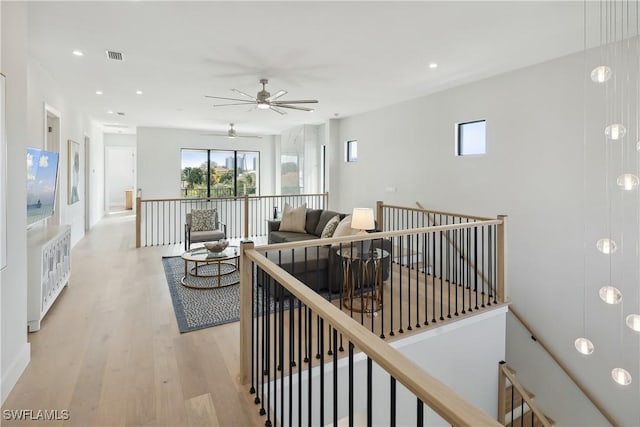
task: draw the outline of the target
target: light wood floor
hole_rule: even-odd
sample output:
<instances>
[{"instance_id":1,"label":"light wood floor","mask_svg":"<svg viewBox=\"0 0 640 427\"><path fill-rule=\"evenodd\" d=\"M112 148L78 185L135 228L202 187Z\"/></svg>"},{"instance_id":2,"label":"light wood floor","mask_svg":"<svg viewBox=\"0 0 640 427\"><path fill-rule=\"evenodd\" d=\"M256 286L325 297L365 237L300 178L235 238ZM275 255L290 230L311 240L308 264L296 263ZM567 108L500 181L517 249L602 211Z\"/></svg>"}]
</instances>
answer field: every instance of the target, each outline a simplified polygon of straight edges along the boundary
<instances>
[{"instance_id":1,"label":"light wood floor","mask_svg":"<svg viewBox=\"0 0 640 427\"><path fill-rule=\"evenodd\" d=\"M40 421L22 422L2 421L2 425L109 426L254 426L265 425L245 388L238 383L238 322L184 334L179 334L160 256L180 254L180 246L134 249L134 218L130 212L109 216L97 226L72 250L72 279L43 321L41 330L28 336L31 346L31 362L1 409L67 409L71 413L69 421L47 422Z\"/></svg>"}]
</instances>

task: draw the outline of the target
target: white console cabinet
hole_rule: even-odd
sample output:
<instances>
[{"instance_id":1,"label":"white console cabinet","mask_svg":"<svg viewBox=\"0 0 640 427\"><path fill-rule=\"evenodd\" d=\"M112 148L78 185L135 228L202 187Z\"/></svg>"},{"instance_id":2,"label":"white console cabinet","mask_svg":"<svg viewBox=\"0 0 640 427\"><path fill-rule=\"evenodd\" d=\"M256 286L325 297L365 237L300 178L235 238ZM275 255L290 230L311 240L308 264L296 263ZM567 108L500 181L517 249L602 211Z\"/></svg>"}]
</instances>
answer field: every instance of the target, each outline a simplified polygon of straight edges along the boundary
<instances>
[{"instance_id":1,"label":"white console cabinet","mask_svg":"<svg viewBox=\"0 0 640 427\"><path fill-rule=\"evenodd\" d=\"M71 271L71 231L69 225L61 225L28 231L28 328L30 332L39 331L40 323L64 287L68 284Z\"/></svg>"}]
</instances>

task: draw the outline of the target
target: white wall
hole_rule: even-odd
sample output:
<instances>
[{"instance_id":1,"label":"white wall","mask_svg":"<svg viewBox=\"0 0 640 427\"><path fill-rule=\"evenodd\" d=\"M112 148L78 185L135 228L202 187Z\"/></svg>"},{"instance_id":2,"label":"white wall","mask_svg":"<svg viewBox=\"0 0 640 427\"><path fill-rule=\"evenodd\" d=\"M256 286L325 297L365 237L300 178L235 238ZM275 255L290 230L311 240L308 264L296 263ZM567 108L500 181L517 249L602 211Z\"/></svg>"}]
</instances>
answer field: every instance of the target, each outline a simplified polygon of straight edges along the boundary
<instances>
[{"instance_id":1,"label":"white wall","mask_svg":"<svg viewBox=\"0 0 640 427\"><path fill-rule=\"evenodd\" d=\"M583 211L583 138L584 130L602 140L603 105L594 101L603 89L588 86L586 103L583 90L585 67L583 54L577 54L378 110L340 120L338 137L331 140L331 197L333 210L348 211L355 206L374 206L376 200L411 206L417 201L429 208L491 216L508 214L508 294L514 305L542 336L565 363L574 368L584 383L623 423L636 426L640 417L638 386L620 388L610 378L611 368L622 364L634 375L634 381L640 380L638 335L622 325L621 311L611 312L598 301L597 288L589 288L588 298L583 298L586 264L584 227L587 219ZM582 399L564 389L551 387L554 371L536 372L530 354L514 350L528 344L525 337L508 334L507 361L519 372L525 372L547 386L539 390L525 383L537 395L546 394L551 407L543 409L561 425L573 424L560 407L568 399ZM472 157L454 157L454 123L480 118L487 119L487 155ZM586 328L597 343L596 355L584 359L574 350L573 341L584 333L582 315L587 304ZM347 165L342 158L343 142L349 139L358 139L359 160ZM603 189L589 186L587 204L600 205ZM601 170L588 169L587 182L602 178ZM592 160L600 156L600 145L588 151L587 157ZM585 103L589 119L586 126L583 117ZM638 310L632 303L626 310ZM587 68L594 64L590 56ZM625 346L621 352L622 334Z\"/></svg>"},{"instance_id":2,"label":"white wall","mask_svg":"<svg viewBox=\"0 0 640 427\"><path fill-rule=\"evenodd\" d=\"M505 355L505 334L506 308L503 307L393 342L391 346L397 349L431 375L451 388L465 399L495 418L497 411L498 365ZM389 375L374 362L372 371L373 413L373 426L389 426ZM354 413L366 413L366 399L367 357L362 353L357 353L354 357ZM397 426L416 425L416 397L398 382L397 387ZM348 358L338 360L338 419L348 417ZM331 357L324 366L325 400L325 424L330 425L333 414L333 369ZM319 417L320 367L315 367L312 372L313 402L313 425L317 424ZM307 425L308 376L305 371L302 379L303 425ZM426 426L448 425L445 421L425 407ZM293 403L298 401L298 377L295 373L292 378L293 388ZM285 413L288 413L289 390L288 385L289 378L285 378ZM294 407L293 424L297 426L297 407ZM289 423L288 414L284 424ZM278 393L278 406L281 397ZM280 391L280 382L276 386Z\"/></svg>"},{"instance_id":3,"label":"white wall","mask_svg":"<svg viewBox=\"0 0 640 427\"><path fill-rule=\"evenodd\" d=\"M26 303L27 299L26 226L26 191L12 191L8 188L7 233L6 238L10 243L7 255L7 268L0 273L2 286L0 290L2 306L0 310L1 324L0 360L1 364L0 389L0 399L3 403L9 393L30 360L30 346L27 340L27 316ZM6 106L7 153L9 185L13 182L25 182L26 176L25 152L28 144L27 125L27 4L20 2L0 2L2 13L2 51L2 71L6 76L7 89Z\"/></svg>"},{"instance_id":4,"label":"white wall","mask_svg":"<svg viewBox=\"0 0 640 427\"><path fill-rule=\"evenodd\" d=\"M92 127L92 123L64 94L57 82L36 62L30 59L28 63L28 145L37 148L44 148L44 124L45 116L44 105L46 104L52 107L60 113L60 139L58 181L57 195L60 208L59 216L61 224L71 224L73 246L84 236L84 218L85 212L84 187L85 175L84 134L90 134ZM80 201L70 205L68 203L68 166L69 162L68 145L70 139L80 144L80 180L79 189Z\"/></svg>"},{"instance_id":5,"label":"white wall","mask_svg":"<svg viewBox=\"0 0 640 427\"><path fill-rule=\"evenodd\" d=\"M274 163L274 146L273 137L267 136L260 139L239 138L233 139L223 136L202 136L203 131L190 130L138 127L137 132L137 186L142 190L142 198L169 198L180 197L181 148L204 149L239 150L260 151L260 194L267 195L274 194L274 175L271 167Z\"/></svg>"}]
</instances>

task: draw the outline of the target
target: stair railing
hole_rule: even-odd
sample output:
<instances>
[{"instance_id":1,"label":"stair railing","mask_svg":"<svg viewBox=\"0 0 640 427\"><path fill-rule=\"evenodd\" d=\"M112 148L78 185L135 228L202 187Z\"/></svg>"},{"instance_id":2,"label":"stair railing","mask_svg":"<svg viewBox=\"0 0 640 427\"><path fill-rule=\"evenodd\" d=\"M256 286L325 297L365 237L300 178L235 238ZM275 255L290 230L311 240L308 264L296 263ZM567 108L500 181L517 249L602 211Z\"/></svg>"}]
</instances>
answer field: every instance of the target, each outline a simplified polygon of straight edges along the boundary
<instances>
[{"instance_id":1,"label":"stair railing","mask_svg":"<svg viewBox=\"0 0 640 427\"><path fill-rule=\"evenodd\" d=\"M508 367L505 362L500 362L499 366L498 409L498 421L503 425L514 426L514 417L515 407L514 409L515 396L514 389L521 396L520 425L524 425L525 417L524 405L526 404L531 412L531 426L535 425L536 418L543 427L552 427L553 425L550 421L537 406L529 394L515 377L515 372ZM511 397L511 418L508 423L506 419L506 403L507 399L505 386L506 384L505 379L512 385Z\"/></svg>"},{"instance_id":2,"label":"stair railing","mask_svg":"<svg viewBox=\"0 0 640 427\"><path fill-rule=\"evenodd\" d=\"M538 343L573 382L578 388L590 401L607 420L615 427L620 425L618 421L609 413L599 401L573 373L568 366L561 361L554 353L545 342L523 318L511 304L509 310L516 320L518 320L530 334L532 340Z\"/></svg>"}]
</instances>

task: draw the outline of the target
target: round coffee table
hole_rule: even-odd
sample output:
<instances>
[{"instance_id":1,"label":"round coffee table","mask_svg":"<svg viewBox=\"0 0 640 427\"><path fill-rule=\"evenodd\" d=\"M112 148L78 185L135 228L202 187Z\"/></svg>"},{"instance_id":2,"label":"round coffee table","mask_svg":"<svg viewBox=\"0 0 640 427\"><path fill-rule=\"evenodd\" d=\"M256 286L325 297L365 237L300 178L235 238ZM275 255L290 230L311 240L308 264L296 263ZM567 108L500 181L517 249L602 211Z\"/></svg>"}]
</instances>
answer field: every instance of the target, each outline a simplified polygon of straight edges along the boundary
<instances>
[{"instance_id":1,"label":"round coffee table","mask_svg":"<svg viewBox=\"0 0 640 427\"><path fill-rule=\"evenodd\" d=\"M183 253L181 257L184 261L184 275L181 280L182 285L190 288L199 289L210 289L233 285L239 283L239 275L238 273L239 261L238 247L228 247L223 251L218 253L210 252L204 248L197 248Z\"/></svg>"}]
</instances>

